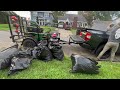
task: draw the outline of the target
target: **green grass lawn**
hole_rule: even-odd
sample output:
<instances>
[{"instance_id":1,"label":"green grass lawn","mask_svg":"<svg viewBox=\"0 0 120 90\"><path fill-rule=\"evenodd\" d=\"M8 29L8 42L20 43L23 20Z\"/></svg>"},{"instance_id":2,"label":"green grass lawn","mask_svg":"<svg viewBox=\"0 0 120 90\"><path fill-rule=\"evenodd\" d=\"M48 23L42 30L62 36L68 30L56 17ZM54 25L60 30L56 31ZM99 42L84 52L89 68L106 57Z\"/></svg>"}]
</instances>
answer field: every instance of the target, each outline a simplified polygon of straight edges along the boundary
<instances>
[{"instance_id":1,"label":"green grass lawn","mask_svg":"<svg viewBox=\"0 0 120 90\"><path fill-rule=\"evenodd\" d=\"M8 24L0 24L0 32L1 30L4 31L8 31L9 29L9 28ZM46 26L42 26L40 27L44 29L44 32L48 32L51 28L51 31L54 31L56 29L54 27Z\"/></svg>"},{"instance_id":2,"label":"green grass lawn","mask_svg":"<svg viewBox=\"0 0 120 90\"><path fill-rule=\"evenodd\" d=\"M70 58L69 57L65 57L63 61L61 62L62 61L52 60L54 61L45 62L37 60L33 60L31 66L27 69L17 73L17 74L12 75L8 77L7 74L7 73L9 69L1 70L0 73L0 79L120 79L120 63L113 63L105 61L99 62L99 65L101 65L100 72L99 74L95 75L87 74L77 73L75 74L69 73L69 69L70 70L72 65L71 62Z\"/></svg>"},{"instance_id":3,"label":"green grass lawn","mask_svg":"<svg viewBox=\"0 0 120 90\"><path fill-rule=\"evenodd\" d=\"M76 34L76 29L71 29L72 34L76 35L74 34Z\"/></svg>"},{"instance_id":4,"label":"green grass lawn","mask_svg":"<svg viewBox=\"0 0 120 90\"><path fill-rule=\"evenodd\" d=\"M9 29L9 28L8 24L0 24L0 32L1 30L4 31L8 31Z\"/></svg>"},{"instance_id":5,"label":"green grass lawn","mask_svg":"<svg viewBox=\"0 0 120 90\"><path fill-rule=\"evenodd\" d=\"M49 30L54 31L55 29L55 27L45 26L39 26L44 29L44 32L48 32Z\"/></svg>"}]
</instances>

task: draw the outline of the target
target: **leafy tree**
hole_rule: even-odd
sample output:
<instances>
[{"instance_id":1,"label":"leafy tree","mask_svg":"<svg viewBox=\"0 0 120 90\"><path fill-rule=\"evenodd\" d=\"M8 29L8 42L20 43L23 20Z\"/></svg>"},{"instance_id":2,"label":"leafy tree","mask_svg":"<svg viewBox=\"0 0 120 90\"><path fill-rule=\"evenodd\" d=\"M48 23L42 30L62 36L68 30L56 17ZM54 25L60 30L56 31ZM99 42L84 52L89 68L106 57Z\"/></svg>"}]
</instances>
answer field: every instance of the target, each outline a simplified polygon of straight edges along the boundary
<instances>
[{"instance_id":1,"label":"leafy tree","mask_svg":"<svg viewBox=\"0 0 120 90\"><path fill-rule=\"evenodd\" d=\"M54 21L53 22L57 23L58 19L59 16L63 16L67 11L52 11L54 17Z\"/></svg>"},{"instance_id":2,"label":"leafy tree","mask_svg":"<svg viewBox=\"0 0 120 90\"><path fill-rule=\"evenodd\" d=\"M120 15L119 11L79 11L78 14L82 14L86 19L87 21L90 26L92 25L92 21L96 19L108 21L106 20L112 20L113 17L117 17L115 18L120 17Z\"/></svg>"},{"instance_id":3,"label":"leafy tree","mask_svg":"<svg viewBox=\"0 0 120 90\"><path fill-rule=\"evenodd\" d=\"M7 23L7 16L10 15L17 15L15 12L11 11L0 11L0 23L5 24Z\"/></svg>"}]
</instances>

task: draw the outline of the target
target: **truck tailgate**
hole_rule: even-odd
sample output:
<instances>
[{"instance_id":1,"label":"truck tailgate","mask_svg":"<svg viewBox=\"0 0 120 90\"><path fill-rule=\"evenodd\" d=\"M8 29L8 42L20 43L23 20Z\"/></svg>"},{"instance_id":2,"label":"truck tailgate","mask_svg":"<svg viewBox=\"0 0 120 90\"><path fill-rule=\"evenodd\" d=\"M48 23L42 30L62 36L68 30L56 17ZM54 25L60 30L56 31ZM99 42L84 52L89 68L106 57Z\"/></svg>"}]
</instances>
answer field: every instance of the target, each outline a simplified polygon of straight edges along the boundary
<instances>
[{"instance_id":1,"label":"truck tailgate","mask_svg":"<svg viewBox=\"0 0 120 90\"><path fill-rule=\"evenodd\" d=\"M71 43L79 44L85 42L85 40L78 35L70 35L69 41L69 45ZM73 42L71 42L72 39Z\"/></svg>"}]
</instances>

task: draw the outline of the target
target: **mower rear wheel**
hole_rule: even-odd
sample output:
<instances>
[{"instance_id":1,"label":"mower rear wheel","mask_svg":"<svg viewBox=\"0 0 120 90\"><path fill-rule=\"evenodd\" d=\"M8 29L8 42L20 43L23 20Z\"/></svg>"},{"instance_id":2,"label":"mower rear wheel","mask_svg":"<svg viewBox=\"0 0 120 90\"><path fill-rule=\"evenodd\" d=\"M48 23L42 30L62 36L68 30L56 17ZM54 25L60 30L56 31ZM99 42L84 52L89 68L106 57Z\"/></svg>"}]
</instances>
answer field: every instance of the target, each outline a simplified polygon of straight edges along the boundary
<instances>
[{"instance_id":1,"label":"mower rear wheel","mask_svg":"<svg viewBox=\"0 0 120 90\"><path fill-rule=\"evenodd\" d=\"M27 39L23 41L23 47L28 48L35 48L33 47L37 46L35 42L34 41L30 39Z\"/></svg>"}]
</instances>

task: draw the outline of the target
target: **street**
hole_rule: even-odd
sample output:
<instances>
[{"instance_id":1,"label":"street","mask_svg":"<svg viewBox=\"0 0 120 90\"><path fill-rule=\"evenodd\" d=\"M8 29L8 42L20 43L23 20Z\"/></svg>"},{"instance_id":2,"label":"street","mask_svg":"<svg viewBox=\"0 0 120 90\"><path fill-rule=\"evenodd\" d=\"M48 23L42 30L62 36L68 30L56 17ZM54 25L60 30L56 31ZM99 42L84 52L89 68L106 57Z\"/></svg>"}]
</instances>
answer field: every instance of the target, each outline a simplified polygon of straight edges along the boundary
<instances>
[{"instance_id":1,"label":"street","mask_svg":"<svg viewBox=\"0 0 120 90\"><path fill-rule=\"evenodd\" d=\"M13 45L12 39L8 38L10 37L10 32L8 31L0 31L0 50L2 50L12 45Z\"/></svg>"}]
</instances>

